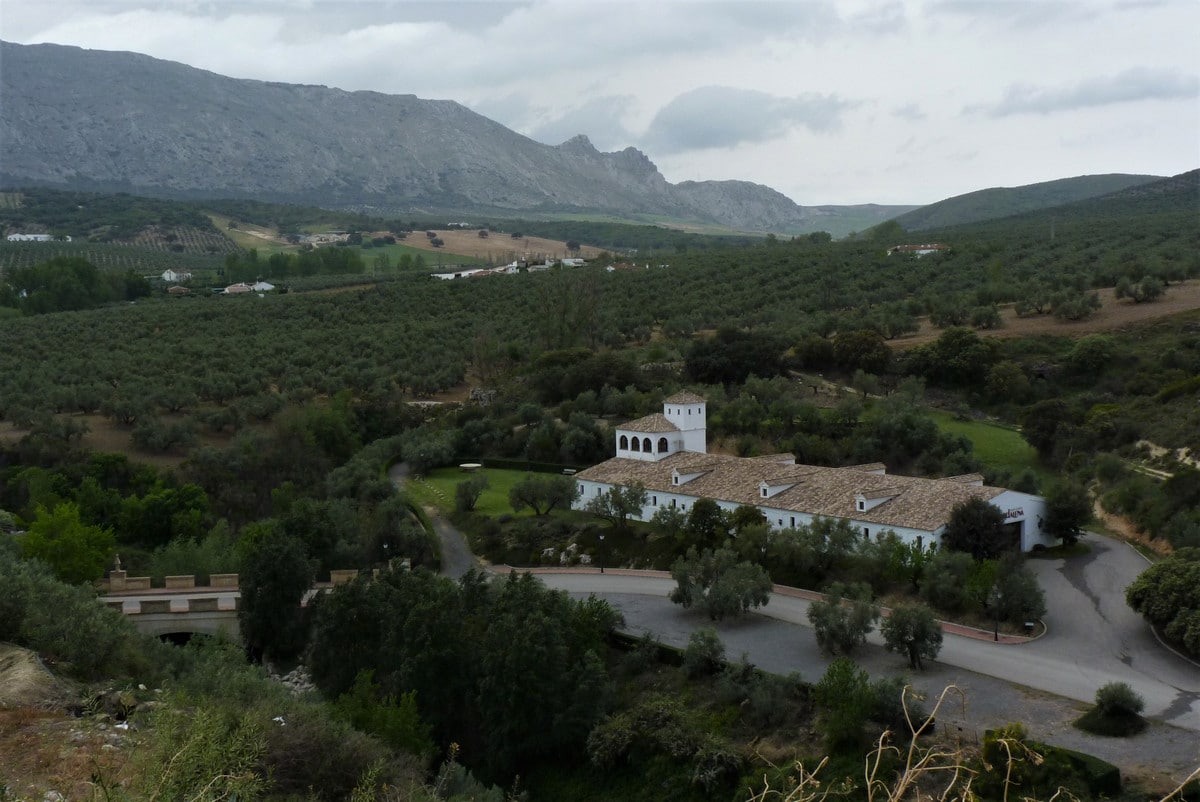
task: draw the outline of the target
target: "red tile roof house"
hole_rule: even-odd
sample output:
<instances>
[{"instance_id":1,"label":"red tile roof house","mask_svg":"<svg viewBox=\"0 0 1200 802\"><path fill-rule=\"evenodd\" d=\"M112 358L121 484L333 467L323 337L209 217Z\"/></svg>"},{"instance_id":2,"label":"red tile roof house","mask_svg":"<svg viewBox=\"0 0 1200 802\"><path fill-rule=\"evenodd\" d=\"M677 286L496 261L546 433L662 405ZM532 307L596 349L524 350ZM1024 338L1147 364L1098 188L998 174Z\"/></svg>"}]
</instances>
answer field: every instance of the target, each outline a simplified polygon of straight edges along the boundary
<instances>
[{"instance_id":1,"label":"red tile roof house","mask_svg":"<svg viewBox=\"0 0 1200 802\"><path fill-rule=\"evenodd\" d=\"M661 506L689 509L700 498L710 499L729 512L744 504L758 509L775 530L807 525L817 518L845 518L866 537L876 537L890 531L905 541L923 545L938 544L955 506L972 498L981 498L1003 512L1013 545L1026 552L1038 545L1053 546L1058 540L1042 532L1043 498L1003 488L986 486L979 474L936 479L889 475L883 463L837 468L797 464L791 453L748 458L706 453L706 400L691 393L679 393L665 399L663 411L615 427L616 457L576 473L577 495L573 507L582 510L590 499L616 486L639 482L647 489L647 504L635 518L648 521Z\"/></svg>"}]
</instances>

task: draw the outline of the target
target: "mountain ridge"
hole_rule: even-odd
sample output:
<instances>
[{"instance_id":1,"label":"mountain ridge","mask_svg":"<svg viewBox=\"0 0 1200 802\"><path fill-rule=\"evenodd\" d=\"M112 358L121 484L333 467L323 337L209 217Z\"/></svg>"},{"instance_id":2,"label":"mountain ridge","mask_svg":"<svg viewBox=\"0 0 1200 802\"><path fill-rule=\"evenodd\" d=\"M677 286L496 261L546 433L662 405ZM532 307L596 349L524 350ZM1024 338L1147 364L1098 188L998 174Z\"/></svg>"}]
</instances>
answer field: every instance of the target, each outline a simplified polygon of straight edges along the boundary
<instances>
[{"instance_id":1,"label":"mountain ridge","mask_svg":"<svg viewBox=\"0 0 1200 802\"><path fill-rule=\"evenodd\" d=\"M582 135L555 146L541 144L450 100L234 78L141 54L93 50L53 44L23 45L2 42L0 137L6 153L0 181L96 191L119 191L191 199L230 197L402 213L426 210L502 210L511 215L531 213L585 213L672 219L744 230L793 234L825 228L852 230L832 216L800 206L771 188L743 181L668 183L647 155L633 147L605 154ZM880 207L874 223L913 207ZM857 207L852 228L862 228L862 209Z\"/></svg>"},{"instance_id":2,"label":"mountain ridge","mask_svg":"<svg viewBox=\"0 0 1200 802\"><path fill-rule=\"evenodd\" d=\"M978 190L944 199L896 217L894 221L909 231L931 230L1003 218L1064 205L1092 198L1104 196L1132 187L1151 183L1167 178L1163 176L1112 173L1071 177L1012 187L995 187Z\"/></svg>"}]
</instances>

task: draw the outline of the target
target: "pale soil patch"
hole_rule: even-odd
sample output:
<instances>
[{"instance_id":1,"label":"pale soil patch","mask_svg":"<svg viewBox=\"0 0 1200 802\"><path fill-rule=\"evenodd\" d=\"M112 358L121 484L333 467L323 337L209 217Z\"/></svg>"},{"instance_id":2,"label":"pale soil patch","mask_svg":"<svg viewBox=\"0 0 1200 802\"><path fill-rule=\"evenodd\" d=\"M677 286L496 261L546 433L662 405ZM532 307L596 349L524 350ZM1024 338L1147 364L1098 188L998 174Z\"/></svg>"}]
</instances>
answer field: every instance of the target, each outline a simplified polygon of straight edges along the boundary
<instances>
[{"instance_id":1,"label":"pale soil patch","mask_svg":"<svg viewBox=\"0 0 1200 802\"><path fill-rule=\"evenodd\" d=\"M1095 500L1093 506L1093 513L1096 519L1119 538L1143 547L1148 550L1160 555L1169 555L1173 550L1170 544L1164 540L1151 538L1136 527L1128 518L1108 512L1102 506L1099 500Z\"/></svg>"},{"instance_id":2,"label":"pale soil patch","mask_svg":"<svg viewBox=\"0 0 1200 802\"><path fill-rule=\"evenodd\" d=\"M1087 320L1075 322L1060 322L1048 314L1019 318L1011 305L1003 306L1000 311L1004 326L996 329L978 331L982 337L1013 338L1041 335L1076 337L1123 328L1156 319L1200 309L1200 280L1190 280L1179 284L1172 284L1158 301L1139 304L1116 299L1113 288L1097 290L1102 306L1098 312ZM933 326L927 318L922 318L919 332L889 341L892 346L899 349L906 349L936 340L944 331Z\"/></svg>"},{"instance_id":3,"label":"pale soil patch","mask_svg":"<svg viewBox=\"0 0 1200 802\"><path fill-rule=\"evenodd\" d=\"M62 699L65 695L65 687L40 662L33 651L5 643L0 643L0 709L40 705Z\"/></svg>"},{"instance_id":4,"label":"pale soil patch","mask_svg":"<svg viewBox=\"0 0 1200 802\"><path fill-rule=\"evenodd\" d=\"M577 256L584 258L594 258L602 251L590 246L582 246L577 254L568 252L564 242L531 236L514 239L508 234L496 232L485 238L478 237L478 230L442 230L431 229L445 244L440 248L433 247L424 231L413 231L406 239L397 241L404 245L432 252L442 251L451 254L458 254L483 259L495 264L506 264L523 258L531 263L544 261L547 257L556 259Z\"/></svg>"}]
</instances>

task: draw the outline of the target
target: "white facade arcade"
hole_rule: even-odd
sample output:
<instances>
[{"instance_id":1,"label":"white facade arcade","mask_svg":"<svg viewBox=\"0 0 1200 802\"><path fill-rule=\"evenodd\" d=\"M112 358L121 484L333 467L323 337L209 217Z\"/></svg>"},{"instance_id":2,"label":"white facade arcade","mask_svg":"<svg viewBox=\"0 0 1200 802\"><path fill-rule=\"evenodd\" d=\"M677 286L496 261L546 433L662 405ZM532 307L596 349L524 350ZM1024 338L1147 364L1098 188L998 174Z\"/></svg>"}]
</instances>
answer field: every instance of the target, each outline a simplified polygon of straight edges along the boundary
<instances>
[{"instance_id":1,"label":"white facade arcade","mask_svg":"<svg viewBox=\"0 0 1200 802\"><path fill-rule=\"evenodd\" d=\"M1043 533L1044 499L1004 488L985 486L979 474L939 479L889 475L882 464L835 468L797 464L791 454L749 458L707 453L704 398L682 392L665 400L663 411L615 428L617 457L577 473L576 509L582 509L590 500L616 486L639 483L647 489L646 504L636 518L649 521L661 506L689 510L698 498L710 499L729 512L743 505L757 508L773 528L782 529L808 525L817 517L847 519L865 537L878 537L890 531L905 541L926 545L938 544L954 507L970 498L982 498L1005 514L1006 538L1023 551L1055 544L1056 540Z\"/></svg>"},{"instance_id":2,"label":"white facade arcade","mask_svg":"<svg viewBox=\"0 0 1200 802\"><path fill-rule=\"evenodd\" d=\"M664 411L635 420L616 428L616 457L648 461L656 461L672 454L683 452L706 453L706 403L703 398L689 393L677 393L664 401Z\"/></svg>"}]
</instances>

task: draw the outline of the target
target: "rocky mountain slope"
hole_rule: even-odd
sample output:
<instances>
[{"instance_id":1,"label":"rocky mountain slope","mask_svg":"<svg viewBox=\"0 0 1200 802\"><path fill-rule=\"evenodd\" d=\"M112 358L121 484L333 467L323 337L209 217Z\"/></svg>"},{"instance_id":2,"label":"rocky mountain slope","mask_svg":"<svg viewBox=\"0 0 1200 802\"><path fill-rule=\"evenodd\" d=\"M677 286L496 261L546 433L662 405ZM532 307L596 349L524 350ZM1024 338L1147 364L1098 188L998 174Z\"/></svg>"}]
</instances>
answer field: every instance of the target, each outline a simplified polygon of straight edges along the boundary
<instances>
[{"instance_id":1,"label":"rocky mountain slope","mask_svg":"<svg viewBox=\"0 0 1200 802\"><path fill-rule=\"evenodd\" d=\"M497 214L597 213L632 219L653 217L785 234L822 229L843 234L837 216L801 207L768 187L740 181L668 183L652 162L636 148L603 154L582 135L557 146L542 145L451 101L236 79L139 54L86 50L69 46L0 44L0 142L4 152L0 180L9 185L31 184L189 198L241 197L397 214L408 212L462 212ZM880 221L912 207L877 207Z\"/></svg>"}]
</instances>

